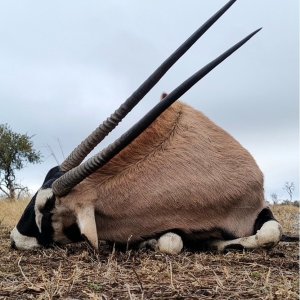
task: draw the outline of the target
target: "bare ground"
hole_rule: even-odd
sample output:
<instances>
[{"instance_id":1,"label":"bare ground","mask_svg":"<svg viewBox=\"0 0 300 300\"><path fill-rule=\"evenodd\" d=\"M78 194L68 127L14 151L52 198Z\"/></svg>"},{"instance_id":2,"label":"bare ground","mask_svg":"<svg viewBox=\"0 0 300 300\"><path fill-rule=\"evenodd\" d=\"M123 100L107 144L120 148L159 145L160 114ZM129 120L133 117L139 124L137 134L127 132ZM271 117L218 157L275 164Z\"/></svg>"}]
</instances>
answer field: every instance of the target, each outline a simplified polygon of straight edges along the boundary
<instances>
[{"instance_id":1,"label":"bare ground","mask_svg":"<svg viewBox=\"0 0 300 300\"><path fill-rule=\"evenodd\" d=\"M299 299L299 250L298 243L282 243L270 250L240 251L221 253L192 253L184 252L179 255L171 256L148 251L135 251L119 252L103 244L100 254L96 254L84 243L69 245L63 248L58 248L26 252L11 250L10 246L9 233L18 218L26 203L11 204L2 202L0 206L0 299ZM277 206L272 209L278 219L283 225L286 233L294 235L298 234L298 209L290 206Z\"/></svg>"}]
</instances>

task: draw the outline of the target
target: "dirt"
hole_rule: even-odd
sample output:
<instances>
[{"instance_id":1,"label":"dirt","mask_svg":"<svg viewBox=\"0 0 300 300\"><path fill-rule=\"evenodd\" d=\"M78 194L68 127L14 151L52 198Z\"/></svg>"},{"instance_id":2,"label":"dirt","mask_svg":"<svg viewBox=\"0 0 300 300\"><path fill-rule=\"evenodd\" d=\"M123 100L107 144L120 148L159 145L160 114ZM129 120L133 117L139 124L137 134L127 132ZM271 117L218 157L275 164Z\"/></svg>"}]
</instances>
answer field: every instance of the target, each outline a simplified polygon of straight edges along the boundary
<instances>
[{"instance_id":1,"label":"dirt","mask_svg":"<svg viewBox=\"0 0 300 300\"><path fill-rule=\"evenodd\" d=\"M0 227L0 299L299 299L299 248L298 243L281 242L271 250L262 249L251 251L232 251L224 253L201 252L197 253L184 252L179 255L172 256L158 253L149 250L120 252L109 246L102 245L99 253L95 253L86 243L73 244L62 248L47 249L32 251L17 251L10 248L9 233L12 227L2 223ZM298 231L298 208L279 206L273 209L277 217L284 227L286 233L295 235Z\"/></svg>"}]
</instances>

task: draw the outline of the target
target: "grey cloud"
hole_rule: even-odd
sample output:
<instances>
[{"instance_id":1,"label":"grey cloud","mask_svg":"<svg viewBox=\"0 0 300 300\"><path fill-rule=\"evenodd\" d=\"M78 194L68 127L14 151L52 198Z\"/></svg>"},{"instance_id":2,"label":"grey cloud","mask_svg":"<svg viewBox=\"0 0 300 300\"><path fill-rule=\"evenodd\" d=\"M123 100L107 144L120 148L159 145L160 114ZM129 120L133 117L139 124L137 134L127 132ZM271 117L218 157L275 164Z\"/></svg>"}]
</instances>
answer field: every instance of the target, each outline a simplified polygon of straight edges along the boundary
<instances>
[{"instance_id":1,"label":"grey cloud","mask_svg":"<svg viewBox=\"0 0 300 300\"><path fill-rule=\"evenodd\" d=\"M226 2L222 0L208 1L193 0L186 2L177 0L127 1L58 1L44 2L11 0L0 3L0 35L1 39L0 56L0 97L1 101L0 122L10 124L14 130L35 134L35 145L45 153L45 161L42 165L29 167L20 173L21 179L32 186L38 185L47 169L56 162L50 157L46 145L50 143L59 157L58 137L61 141L66 154L116 108L168 55L202 23ZM172 69L108 139L102 145L108 144L156 103L162 91L170 91L199 68L214 58L233 44L255 29L262 26L263 30L245 46L205 78L183 97L184 101L202 111L238 139L256 157L266 176L266 193L277 190L286 180L297 181L298 145L299 53L299 5L297 0L284 1L278 0L243 0L236 3Z\"/></svg>"}]
</instances>

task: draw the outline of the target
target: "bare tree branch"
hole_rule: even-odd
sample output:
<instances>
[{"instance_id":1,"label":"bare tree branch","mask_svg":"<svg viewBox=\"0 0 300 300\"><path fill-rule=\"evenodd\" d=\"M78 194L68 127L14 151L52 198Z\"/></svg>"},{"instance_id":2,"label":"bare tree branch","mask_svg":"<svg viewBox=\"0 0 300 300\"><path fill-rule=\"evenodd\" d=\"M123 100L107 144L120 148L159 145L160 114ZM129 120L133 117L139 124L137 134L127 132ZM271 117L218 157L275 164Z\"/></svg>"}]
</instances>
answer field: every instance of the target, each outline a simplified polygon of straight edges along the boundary
<instances>
[{"instance_id":1,"label":"bare tree branch","mask_svg":"<svg viewBox=\"0 0 300 300\"><path fill-rule=\"evenodd\" d=\"M50 155L54 158L58 166L59 164L59 162L52 148L48 143L47 145L46 145L49 151L50 151Z\"/></svg>"},{"instance_id":2,"label":"bare tree branch","mask_svg":"<svg viewBox=\"0 0 300 300\"><path fill-rule=\"evenodd\" d=\"M292 201L293 195L295 188L294 182L286 182L283 188L283 190L287 192L290 198L290 201Z\"/></svg>"},{"instance_id":3,"label":"bare tree branch","mask_svg":"<svg viewBox=\"0 0 300 300\"><path fill-rule=\"evenodd\" d=\"M59 138L57 138L58 143L62 154L63 159L65 160L65 156L63 150L62 145Z\"/></svg>"}]
</instances>

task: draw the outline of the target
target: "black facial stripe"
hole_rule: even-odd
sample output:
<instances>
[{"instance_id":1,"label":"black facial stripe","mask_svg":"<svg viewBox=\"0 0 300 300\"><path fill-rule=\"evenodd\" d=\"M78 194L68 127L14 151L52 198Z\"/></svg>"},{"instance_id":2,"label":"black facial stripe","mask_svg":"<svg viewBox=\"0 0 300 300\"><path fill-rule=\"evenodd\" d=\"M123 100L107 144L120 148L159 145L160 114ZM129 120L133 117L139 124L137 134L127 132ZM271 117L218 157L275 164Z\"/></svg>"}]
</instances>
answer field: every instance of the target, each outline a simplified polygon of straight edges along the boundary
<instances>
[{"instance_id":1,"label":"black facial stripe","mask_svg":"<svg viewBox=\"0 0 300 300\"><path fill-rule=\"evenodd\" d=\"M48 198L46 202L45 203L44 207L40 208L39 211L43 214L47 213L48 212L52 211L55 206L55 199L54 197L56 196L52 196L52 198Z\"/></svg>"},{"instance_id":2,"label":"black facial stripe","mask_svg":"<svg viewBox=\"0 0 300 300\"><path fill-rule=\"evenodd\" d=\"M52 225L52 213L48 212L43 214L41 224L41 229L42 233L37 238L39 243L45 247L51 246L49 245L53 243L53 237L54 231Z\"/></svg>"},{"instance_id":3,"label":"black facial stripe","mask_svg":"<svg viewBox=\"0 0 300 300\"><path fill-rule=\"evenodd\" d=\"M55 196L52 196L51 198L47 200L44 207L40 212L42 213L41 226L41 233L38 238L38 242L42 245L46 247L53 243L53 238L54 230L52 224L52 214L53 216L52 210L54 209L55 205Z\"/></svg>"},{"instance_id":4,"label":"black facial stripe","mask_svg":"<svg viewBox=\"0 0 300 300\"><path fill-rule=\"evenodd\" d=\"M53 242L54 228L53 230L52 221L52 214L53 216L52 210L54 209L55 205L55 196L53 195L52 197L47 199L44 206L40 210L41 215L42 213L41 224L41 234L39 234L37 238L39 243L44 246L46 247L50 246ZM41 189L47 189L52 187L52 183L63 174L60 170L58 166L53 168L48 172L48 173Z\"/></svg>"},{"instance_id":5,"label":"black facial stripe","mask_svg":"<svg viewBox=\"0 0 300 300\"><path fill-rule=\"evenodd\" d=\"M35 205L37 192L33 197L23 213L16 227L19 232L20 233L25 236L32 237L36 237L40 234L35 219L35 211L34 209Z\"/></svg>"}]
</instances>

